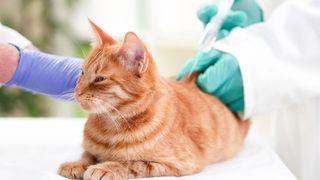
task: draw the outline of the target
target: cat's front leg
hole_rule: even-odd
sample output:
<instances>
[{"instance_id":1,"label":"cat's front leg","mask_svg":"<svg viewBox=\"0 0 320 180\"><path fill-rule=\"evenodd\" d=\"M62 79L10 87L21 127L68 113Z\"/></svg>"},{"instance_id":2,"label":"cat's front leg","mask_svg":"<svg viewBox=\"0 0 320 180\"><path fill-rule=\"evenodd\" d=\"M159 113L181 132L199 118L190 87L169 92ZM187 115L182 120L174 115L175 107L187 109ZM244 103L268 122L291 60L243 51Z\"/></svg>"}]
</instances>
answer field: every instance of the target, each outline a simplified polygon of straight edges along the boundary
<instances>
[{"instance_id":1,"label":"cat's front leg","mask_svg":"<svg viewBox=\"0 0 320 180\"><path fill-rule=\"evenodd\" d=\"M182 164L181 165L186 168L179 169L174 166L174 163L170 164L161 163L148 161L130 161L122 163L110 161L98 164L89 166L87 170L85 171L83 180L124 180L134 178L154 177L165 176L180 176L192 174L200 171L199 166L194 165L190 166L186 166Z\"/></svg>"},{"instance_id":2,"label":"cat's front leg","mask_svg":"<svg viewBox=\"0 0 320 180\"><path fill-rule=\"evenodd\" d=\"M177 175L178 173L177 169L158 163L154 162L138 161L131 161L122 163L113 161L109 161L89 166L87 170L85 171L83 180L124 180L130 178L138 178L147 177L164 176Z\"/></svg>"},{"instance_id":3,"label":"cat's front leg","mask_svg":"<svg viewBox=\"0 0 320 180\"><path fill-rule=\"evenodd\" d=\"M94 165L89 166L87 170L85 171L83 179L86 180L123 180L127 179L127 168L122 164L118 162L110 161L106 161L108 162L105 162Z\"/></svg>"},{"instance_id":4,"label":"cat's front leg","mask_svg":"<svg viewBox=\"0 0 320 180\"><path fill-rule=\"evenodd\" d=\"M188 171L187 167L186 169L182 171L174 166L173 164L169 165L170 164L161 163L150 161L129 161L125 163L125 167L127 167L128 174L127 175L128 178L139 178L150 177L169 176L180 176L188 174L190 174L191 173L186 171Z\"/></svg>"},{"instance_id":5,"label":"cat's front leg","mask_svg":"<svg viewBox=\"0 0 320 180\"><path fill-rule=\"evenodd\" d=\"M59 169L58 172L58 174L67 178L72 179L82 179L84 173L88 167L89 166L96 163L96 160L94 156L87 152L84 152L82 155L80 160L72 162L67 162L62 164Z\"/></svg>"}]
</instances>

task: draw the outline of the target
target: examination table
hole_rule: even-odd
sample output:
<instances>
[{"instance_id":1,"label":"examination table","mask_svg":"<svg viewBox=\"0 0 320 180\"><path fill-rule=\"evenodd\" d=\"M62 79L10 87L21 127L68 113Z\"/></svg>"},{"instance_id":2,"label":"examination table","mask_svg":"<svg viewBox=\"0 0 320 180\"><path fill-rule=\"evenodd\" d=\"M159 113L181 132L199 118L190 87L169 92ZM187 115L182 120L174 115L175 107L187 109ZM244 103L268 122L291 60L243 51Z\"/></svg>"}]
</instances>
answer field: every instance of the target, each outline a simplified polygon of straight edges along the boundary
<instances>
[{"instance_id":1,"label":"examination table","mask_svg":"<svg viewBox=\"0 0 320 180\"><path fill-rule=\"evenodd\" d=\"M56 174L58 168L61 163L78 159L82 151L81 145L82 141L82 133L85 121L84 119L66 118L0 118L0 180L63 180L64 178ZM173 179L192 180L258 180L297 180L279 158L270 148L266 147L259 141L257 130L253 127L250 132L238 155L232 159L227 161L209 166L203 172L191 176L181 177L166 177L152 178L155 180L169 180Z\"/></svg>"}]
</instances>

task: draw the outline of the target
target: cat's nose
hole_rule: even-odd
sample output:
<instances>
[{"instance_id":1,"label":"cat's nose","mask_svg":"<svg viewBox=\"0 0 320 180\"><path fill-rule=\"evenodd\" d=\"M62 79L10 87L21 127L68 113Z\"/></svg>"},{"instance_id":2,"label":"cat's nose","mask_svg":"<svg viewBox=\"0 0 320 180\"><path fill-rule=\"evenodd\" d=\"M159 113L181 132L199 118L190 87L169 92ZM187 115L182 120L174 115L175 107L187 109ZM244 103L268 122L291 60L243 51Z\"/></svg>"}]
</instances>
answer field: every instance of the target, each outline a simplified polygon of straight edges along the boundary
<instances>
[{"instance_id":1,"label":"cat's nose","mask_svg":"<svg viewBox=\"0 0 320 180\"><path fill-rule=\"evenodd\" d=\"M84 94L83 91L76 90L74 94L75 94L75 97L78 97Z\"/></svg>"}]
</instances>

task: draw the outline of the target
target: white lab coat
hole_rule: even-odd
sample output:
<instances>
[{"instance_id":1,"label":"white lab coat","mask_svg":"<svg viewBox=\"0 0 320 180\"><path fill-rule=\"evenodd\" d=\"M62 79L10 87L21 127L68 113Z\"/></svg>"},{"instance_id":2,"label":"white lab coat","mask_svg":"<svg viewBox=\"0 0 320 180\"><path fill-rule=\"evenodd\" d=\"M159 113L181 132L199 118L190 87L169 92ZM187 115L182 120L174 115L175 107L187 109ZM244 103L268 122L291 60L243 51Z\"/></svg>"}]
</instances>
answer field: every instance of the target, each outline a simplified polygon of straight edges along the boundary
<instances>
[{"instance_id":1,"label":"white lab coat","mask_svg":"<svg viewBox=\"0 0 320 180\"><path fill-rule=\"evenodd\" d=\"M244 83L245 109L244 117L248 117L269 112L273 112L273 119L275 126L275 146L276 150L282 159L293 173L301 180L320 180L320 0L315 0L310 2L294 1L287 1L279 5L265 22L253 25L244 29L237 28L226 38L220 41L216 44L216 48L234 55L238 59Z\"/></svg>"},{"instance_id":2,"label":"white lab coat","mask_svg":"<svg viewBox=\"0 0 320 180\"><path fill-rule=\"evenodd\" d=\"M11 43L17 45L21 47L25 47L33 45L32 44L30 41L20 34L14 30L5 26L0 23L0 43Z\"/></svg>"}]
</instances>

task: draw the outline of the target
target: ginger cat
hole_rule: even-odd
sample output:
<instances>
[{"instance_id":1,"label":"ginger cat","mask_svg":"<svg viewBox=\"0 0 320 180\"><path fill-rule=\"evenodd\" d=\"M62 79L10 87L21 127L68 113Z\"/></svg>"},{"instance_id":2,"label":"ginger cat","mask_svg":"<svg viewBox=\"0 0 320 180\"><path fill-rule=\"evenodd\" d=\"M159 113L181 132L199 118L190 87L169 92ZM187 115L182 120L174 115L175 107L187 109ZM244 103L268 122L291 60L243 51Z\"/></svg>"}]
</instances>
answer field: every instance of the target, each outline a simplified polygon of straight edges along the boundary
<instances>
[{"instance_id":1,"label":"ginger cat","mask_svg":"<svg viewBox=\"0 0 320 180\"><path fill-rule=\"evenodd\" d=\"M59 174L71 179L97 180L122 179L161 176L183 176L198 173L210 164L222 161L233 157L239 149L247 133L249 126L249 122L239 120L216 98L201 91L195 84L196 73L181 81L162 79L157 70L154 60L140 39L132 32L127 33L122 44L117 42L91 21L90 22L99 40L99 44L94 48L84 64L82 74L79 79L75 92L76 98L83 108L90 113L88 120L85 126L83 146L84 152L80 160L62 164L59 170Z\"/></svg>"}]
</instances>

